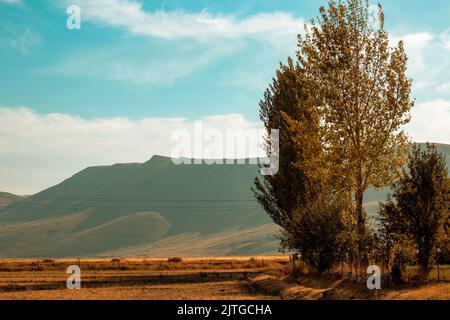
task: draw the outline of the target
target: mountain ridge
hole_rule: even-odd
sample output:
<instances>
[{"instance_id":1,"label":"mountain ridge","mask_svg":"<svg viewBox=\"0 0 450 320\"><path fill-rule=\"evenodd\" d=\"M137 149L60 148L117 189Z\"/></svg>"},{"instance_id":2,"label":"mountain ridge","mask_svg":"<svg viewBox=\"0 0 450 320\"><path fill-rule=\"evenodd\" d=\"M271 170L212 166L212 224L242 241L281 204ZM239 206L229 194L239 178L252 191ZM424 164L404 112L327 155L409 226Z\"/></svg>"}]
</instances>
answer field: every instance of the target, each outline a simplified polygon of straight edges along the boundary
<instances>
[{"instance_id":1,"label":"mountain ridge","mask_svg":"<svg viewBox=\"0 0 450 320\"><path fill-rule=\"evenodd\" d=\"M0 208L5 207L9 205L26 197L27 196L18 195L6 192L1 192L0 190Z\"/></svg>"},{"instance_id":2,"label":"mountain ridge","mask_svg":"<svg viewBox=\"0 0 450 320\"><path fill-rule=\"evenodd\" d=\"M209 164L175 165L170 157L154 156L142 163L121 163L108 166L92 166L84 169L58 184L26 198L19 198L0 209L0 257L26 258L31 257L54 257L134 255L150 256L171 254L188 255L218 255L272 254L278 251L278 241L274 236L278 229L258 204L250 190L255 177L260 175L256 164L229 165ZM378 201L384 200L388 190L369 189L365 196L365 207L371 215L376 212ZM437 145L438 149L446 155L447 167L450 163L450 145Z\"/></svg>"}]
</instances>

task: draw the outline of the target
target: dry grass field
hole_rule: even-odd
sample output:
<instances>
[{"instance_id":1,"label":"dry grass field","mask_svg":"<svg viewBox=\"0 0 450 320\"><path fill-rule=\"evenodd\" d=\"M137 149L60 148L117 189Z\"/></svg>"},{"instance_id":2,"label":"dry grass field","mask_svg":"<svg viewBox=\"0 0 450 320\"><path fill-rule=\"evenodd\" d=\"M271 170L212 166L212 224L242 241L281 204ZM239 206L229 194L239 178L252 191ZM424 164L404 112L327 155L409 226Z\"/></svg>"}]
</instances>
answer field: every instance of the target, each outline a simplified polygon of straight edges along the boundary
<instances>
[{"instance_id":1,"label":"dry grass field","mask_svg":"<svg viewBox=\"0 0 450 320\"><path fill-rule=\"evenodd\" d=\"M183 258L181 262L177 259L119 259L119 261L110 259L66 259L50 260L46 259L12 260L0 260L0 299L142 299L276 299L277 297L248 290L246 284L248 279L259 274L281 274L289 258L281 256L265 256L263 257L245 257ZM66 286L67 277L66 270L68 265L81 265L81 290L69 290Z\"/></svg>"},{"instance_id":2,"label":"dry grass field","mask_svg":"<svg viewBox=\"0 0 450 320\"><path fill-rule=\"evenodd\" d=\"M440 270L441 281L436 281L436 269L432 274L432 282L424 284L410 283L401 287L384 289L376 296L366 288L364 283L357 283L348 280L335 278L331 275L323 277L303 274L294 278L286 275L290 259L286 256L261 256L257 257L172 258L159 259L155 258L99 259L56 259L0 260L0 300L19 299L101 299L125 300L170 299L231 299L325 299L450 299L450 266L442 266ZM66 286L67 277L66 270L68 266L75 264L81 266L81 290L69 290Z\"/></svg>"},{"instance_id":3,"label":"dry grass field","mask_svg":"<svg viewBox=\"0 0 450 320\"><path fill-rule=\"evenodd\" d=\"M333 300L434 300L450 300L450 265L440 266L438 281L436 266L430 274L430 279L426 282L420 282L414 279L414 275L418 273L415 267L407 267L407 279L403 284L395 286L387 284L383 280L382 289L378 291L368 290L366 286L366 278L359 276L357 282L352 276L352 281L346 277L342 278L339 272L322 275L310 274L301 271L282 277L264 274L256 276L250 279L250 285L257 288L261 292L277 295L283 299L312 300L322 299Z\"/></svg>"}]
</instances>

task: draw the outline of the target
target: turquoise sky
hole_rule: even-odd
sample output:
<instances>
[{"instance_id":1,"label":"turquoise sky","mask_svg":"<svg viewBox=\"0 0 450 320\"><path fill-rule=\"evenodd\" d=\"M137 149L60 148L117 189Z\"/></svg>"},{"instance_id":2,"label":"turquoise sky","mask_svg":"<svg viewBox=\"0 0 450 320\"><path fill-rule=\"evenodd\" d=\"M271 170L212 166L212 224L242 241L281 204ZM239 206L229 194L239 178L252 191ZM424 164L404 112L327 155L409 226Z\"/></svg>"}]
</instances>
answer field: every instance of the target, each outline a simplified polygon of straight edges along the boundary
<instances>
[{"instance_id":1,"label":"turquoise sky","mask_svg":"<svg viewBox=\"0 0 450 320\"><path fill-rule=\"evenodd\" d=\"M267 39L262 35L247 35L242 30L235 36L224 36L213 34L202 40L202 27L189 36L168 38L134 32L131 27L135 22L131 22L126 26L106 20L115 18L83 17L83 13L92 9L92 2L105 6L105 11L114 4L133 4L137 1L100 1L2 0L0 4L0 106L25 106L39 113L61 112L86 118L124 116L135 119L141 117L183 117L191 119L214 114L239 113L252 120L256 120L258 115L258 102L279 61L285 61L286 57L293 54L296 38L290 34L285 34L282 39ZM155 12L184 15L195 15L205 11L210 18L225 17L237 24L257 14L282 12L299 21L316 16L318 7L325 1L309 0L289 0L281 1L265 0L235 1L231 0L197 1L168 0L163 1L141 1L141 12L151 15ZM418 33L441 34L449 31L450 11L447 0L422 1L388 0L382 2L385 8L387 20L387 29L395 36ZM67 16L65 9L70 4L78 4L82 11L82 30L67 30L66 25ZM421 100L449 97L448 93L439 93L426 90L415 90L414 96ZM172 16L167 18L167 23L190 24L190 20ZM442 84L450 80L439 79ZM283 22L275 19L272 23ZM168 27L162 23L160 28Z\"/></svg>"}]
</instances>

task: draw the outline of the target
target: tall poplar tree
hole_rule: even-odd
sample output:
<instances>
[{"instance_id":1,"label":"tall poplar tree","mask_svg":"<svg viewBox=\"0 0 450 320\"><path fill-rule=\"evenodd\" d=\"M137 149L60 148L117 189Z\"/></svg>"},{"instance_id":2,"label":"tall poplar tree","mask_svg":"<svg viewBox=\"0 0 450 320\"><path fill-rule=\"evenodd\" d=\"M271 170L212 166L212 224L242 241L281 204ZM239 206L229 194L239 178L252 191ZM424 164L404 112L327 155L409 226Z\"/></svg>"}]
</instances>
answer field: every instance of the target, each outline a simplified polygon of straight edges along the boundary
<instances>
[{"instance_id":1,"label":"tall poplar tree","mask_svg":"<svg viewBox=\"0 0 450 320\"><path fill-rule=\"evenodd\" d=\"M265 93L260 103L260 116L269 137L272 129L279 129L279 169L277 174L272 176L268 175L260 179L255 177L255 186L253 190L258 201L276 224L287 230L292 222L292 218L296 209L307 201L315 192L315 188L310 182L305 170L294 165L300 162L303 157L310 157L311 153L304 150L307 146L298 142L292 134L287 118L291 120L307 124L303 137L311 143L312 139L307 138L312 136L306 132L310 128L318 128L318 118L314 119L310 102L309 104L307 89L299 65L289 58L286 64L281 64L272 83ZM265 143L266 152L269 157L272 150L271 140L267 139Z\"/></svg>"},{"instance_id":2,"label":"tall poplar tree","mask_svg":"<svg viewBox=\"0 0 450 320\"><path fill-rule=\"evenodd\" d=\"M409 122L409 112L414 103L410 100L411 80L406 76L407 64L407 57L401 40L394 49L389 46L388 34L384 29L384 13L379 4L376 20L372 17L368 1L358 0L346 0L344 1L329 1L328 8L320 7L320 17L311 21L311 26L305 26L305 34L299 36L297 57L301 68L310 82L314 84L310 93L315 99L317 109L321 116L322 132L322 141L330 170L342 187L348 190L354 200L354 211L357 222L358 233L362 239L365 233L365 219L363 207L364 192L371 186L378 187L388 186L399 172L399 168L406 161L407 147L407 139L400 127Z\"/></svg>"},{"instance_id":3,"label":"tall poplar tree","mask_svg":"<svg viewBox=\"0 0 450 320\"><path fill-rule=\"evenodd\" d=\"M304 27L304 34L298 37L297 61L289 59L287 65L282 65L260 104L260 113L268 134L273 129L280 129L279 172L275 175L255 180L255 196L274 221L284 229L282 243L291 250L297 248L305 254L309 249L318 252L327 252L326 244L333 246L344 221L351 221L349 233L356 238L357 247L351 249L360 261L365 247L366 225L363 207L364 193L370 186L381 187L390 185L397 176L407 157L408 139L401 129L403 125L409 122L409 112L414 103L410 100L411 80L406 76L407 58L402 41L395 47L390 47L388 34L384 29L384 15L380 4L375 18L371 16L369 2L361 0L329 1L328 6L319 8L320 16ZM325 232L333 230L332 237L326 241L319 241ZM304 229L314 223L322 224L311 233ZM267 152L270 157L271 146L269 139L266 143ZM343 219L343 213L354 215L352 219ZM308 257L315 264L317 255L313 254ZM322 261L323 266L331 265L334 261ZM325 214L330 211L334 211L332 220ZM352 202L349 211L347 205Z\"/></svg>"}]
</instances>

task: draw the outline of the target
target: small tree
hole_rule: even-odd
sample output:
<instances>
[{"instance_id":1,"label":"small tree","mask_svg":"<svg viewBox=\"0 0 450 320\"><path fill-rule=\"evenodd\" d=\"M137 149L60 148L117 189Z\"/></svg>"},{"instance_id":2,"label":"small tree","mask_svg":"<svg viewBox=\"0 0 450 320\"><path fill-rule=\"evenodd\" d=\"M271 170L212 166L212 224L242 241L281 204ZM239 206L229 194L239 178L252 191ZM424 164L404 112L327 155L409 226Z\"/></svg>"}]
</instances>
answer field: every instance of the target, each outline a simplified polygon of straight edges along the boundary
<instances>
[{"instance_id":1,"label":"small tree","mask_svg":"<svg viewBox=\"0 0 450 320\"><path fill-rule=\"evenodd\" d=\"M344 203L331 194L323 193L296 210L287 229L285 229L281 236L283 246L288 249L298 250L301 254L302 260L320 273L331 269L339 260L340 256L339 247L340 247L339 236L344 230L344 225L342 219L342 212L346 209Z\"/></svg>"},{"instance_id":2,"label":"small tree","mask_svg":"<svg viewBox=\"0 0 450 320\"><path fill-rule=\"evenodd\" d=\"M409 156L408 166L408 170L403 170L403 174L399 181L394 185L394 197L397 202L398 211L397 224L400 225L399 231L408 236L413 240L417 248L417 260L419 267L419 276L424 279L427 278L431 270L438 243L445 231L445 220L448 214L447 183L447 178L448 174L444 156L438 153L434 145L427 144L427 151L421 151L420 147L415 145Z\"/></svg>"},{"instance_id":3,"label":"small tree","mask_svg":"<svg viewBox=\"0 0 450 320\"><path fill-rule=\"evenodd\" d=\"M443 231L439 240L439 245L438 245L440 250L438 259L440 263L445 263L450 264L450 210L447 210L447 212L444 224L444 231ZM447 209L450 208L450 178L448 178L447 181L446 204Z\"/></svg>"},{"instance_id":4,"label":"small tree","mask_svg":"<svg viewBox=\"0 0 450 320\"><path fill-rule=\"evenodd\" d=\"M393 258L393 250L395 245L398 240L398 234L400 234L399 228L401 227L398 223L397 217L399 216L398 208L389 195L389 197L385 203L380 203L379 213L378 218L379 226L377 234L376 234L379 241L379 257L383 263L383 266L388 270L390 269L390 265Z\"/></svg>"}]
</instances>

